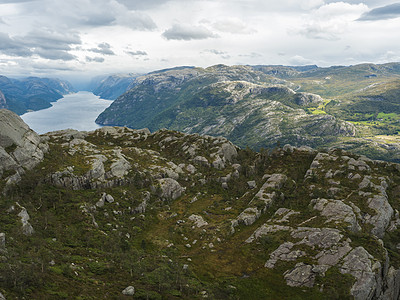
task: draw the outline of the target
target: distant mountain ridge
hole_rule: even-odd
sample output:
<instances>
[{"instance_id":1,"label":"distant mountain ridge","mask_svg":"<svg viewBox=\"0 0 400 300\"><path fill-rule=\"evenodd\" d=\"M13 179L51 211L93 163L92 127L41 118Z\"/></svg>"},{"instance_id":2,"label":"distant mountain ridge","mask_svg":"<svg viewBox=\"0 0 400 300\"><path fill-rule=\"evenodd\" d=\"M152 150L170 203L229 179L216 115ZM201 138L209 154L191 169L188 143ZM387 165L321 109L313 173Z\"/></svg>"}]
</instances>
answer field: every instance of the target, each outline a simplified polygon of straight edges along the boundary
<instances>
[{"instance_id":1,"label":"distant mountain ridge","mask_svg":"<svg viewBox=\"0 0 400 300\"><path fill-rule=\"evenodd\" d=\"M75 92L73 86L68 82L64 80L49 78L28 77L20 80L9 78L5 76L0 76L0 90L4 96L0 98L0 108L7 108L19 114L22 114L31 110L37 110L47 108L51 106L50 102L54 102L66 95Z\"/></svg>"},{"instance_id":2,"label":"distant mountain ridge","mask_svg":"<svg viewBox=\"0 0 400 300\"><path fill-rule=\"evenodd\" d=\"M116 74L112 75L102 78L101 77L93 80L92 91L95 95L99 96L103 99L114 100L121 95L131 88L135 80L140 74L130 73L128 74Z\"/></svg>"}]
</instances>

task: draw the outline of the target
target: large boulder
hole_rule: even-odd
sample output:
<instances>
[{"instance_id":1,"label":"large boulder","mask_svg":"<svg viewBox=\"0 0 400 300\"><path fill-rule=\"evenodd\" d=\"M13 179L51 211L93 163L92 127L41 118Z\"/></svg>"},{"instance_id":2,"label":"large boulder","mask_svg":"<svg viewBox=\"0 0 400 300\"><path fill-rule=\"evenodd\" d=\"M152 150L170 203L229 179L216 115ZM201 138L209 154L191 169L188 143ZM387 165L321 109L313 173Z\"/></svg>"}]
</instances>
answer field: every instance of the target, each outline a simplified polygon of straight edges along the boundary
<instances>
[{"instance_id":1,"label":"large boulder","mask_svg":"<svg viewBox=\"0 0 400 300\"><path fill-rule=\"evenodd\" d=\"M5 109L0 109L0 176L3 175L4 171L14 171L12 176L8 176L7 183L16 183L25 169L31 169L44 159L44 154L48 149L48 145L42 143L39 135L29 128L17 114Z\"/></svg>"},{"instance_id":2,"label":"large boulder","mask_svg":"<svg viewBox=\"0 0 400 300\"><path fill-rule=\"evenodd\" d=\"M164 200L174 200L181 196L184 191L184 190L179 183L175 180L171 178L163 178L158 180L159 185L160 189L160 198Z\"/></svg>"}]
</instances>

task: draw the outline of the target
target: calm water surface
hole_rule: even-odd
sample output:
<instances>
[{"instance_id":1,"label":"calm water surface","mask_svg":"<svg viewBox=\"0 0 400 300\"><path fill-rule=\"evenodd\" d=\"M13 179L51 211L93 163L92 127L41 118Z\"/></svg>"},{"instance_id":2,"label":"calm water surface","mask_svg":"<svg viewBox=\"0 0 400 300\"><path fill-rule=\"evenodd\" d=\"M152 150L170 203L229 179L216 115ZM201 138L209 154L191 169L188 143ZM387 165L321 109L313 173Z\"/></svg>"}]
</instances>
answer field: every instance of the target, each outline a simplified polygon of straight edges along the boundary
<instances>
[{"instance_id":1,"label":"calm water surface","mask_svg":"<svg viewBox=\"0 0 400 300\"><path fill-rule=\"evenodd\" d=\"M102 99L90 92L79 92L74 94L68 95L54 103L52 103L53 107L38 111L26 113L20 117L33 129L33 130L40 134L46 133L46 132L71 128L82 131L89 131L101 127L94 122L97 116L112 103L112 101Z\"/></svg>"}]
</instances>

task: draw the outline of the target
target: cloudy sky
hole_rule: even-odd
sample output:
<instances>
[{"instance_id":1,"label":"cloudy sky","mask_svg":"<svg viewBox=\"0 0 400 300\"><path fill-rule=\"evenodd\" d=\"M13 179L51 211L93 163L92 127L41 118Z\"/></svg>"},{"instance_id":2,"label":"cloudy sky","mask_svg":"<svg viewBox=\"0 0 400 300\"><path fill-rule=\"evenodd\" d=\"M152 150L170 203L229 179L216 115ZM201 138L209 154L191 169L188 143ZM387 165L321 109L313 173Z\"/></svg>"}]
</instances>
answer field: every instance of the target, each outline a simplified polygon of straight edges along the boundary
<instances>
[{"instance_id":1,"label":"cloudy sky","mask_svg":"<svg viewBox=\"0 0 400 300\"><path fill-rule=\"evenodd\" d=\"M192 65L204 67L220 63L229 65L238 64L276 64L295 65L316 64L322 66L355 64L365 62L383 63L400 60L400 3L388 0L348 1L316 0L21 0L0 0L0 74L8 76L40 76L77 77L119 72L144 72L181 65Z\"/></svg>"}]
</instances>

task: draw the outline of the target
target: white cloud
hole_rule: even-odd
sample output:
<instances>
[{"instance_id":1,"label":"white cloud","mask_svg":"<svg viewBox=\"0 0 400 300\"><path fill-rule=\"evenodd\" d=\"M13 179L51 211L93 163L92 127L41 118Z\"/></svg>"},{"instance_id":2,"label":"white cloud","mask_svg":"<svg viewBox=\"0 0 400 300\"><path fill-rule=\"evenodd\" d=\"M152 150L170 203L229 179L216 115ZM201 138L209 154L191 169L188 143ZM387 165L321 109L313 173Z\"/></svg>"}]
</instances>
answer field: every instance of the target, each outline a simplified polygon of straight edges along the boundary
<instances>
[{"instance_id":1,"label":"white cloud","mask_svg":"<svg viewBox=\"0 0 400 300\"><path fill-rule=\"evenodd\" d=\"M218 36L202 25L198 26L187 25L183 24L174 24L172 27L163 32L162 36L168 40L198 40L218 37Z\"/></svg>"},{"instance_id":2,"label":"white cloud","mask_svg":"<svg viewBox=\"0 0 400 300\"><path fill-rule=\"evenodd\" d=\"M355 20L366 11L369 9L365 4L357 4L353 5L345 2L336 2L334 3L326 4L313 11L305 17L304 23L300 29L293 30L293 32L304 35L305 37L313 39L322 39L334 41L340 39L342 34L343 34L348 30L349 24Z\"/></svg>"},{"instance_id":3,"label":"white cloud","mask_svg":"<svg viewBox=\"0 0 400 300\"><path fill-rule=\"evenodd\" d=\"M308 65L313 63L313 61L314 60L305 58L300 55L297 55L290 57L288 61L290 65Z\"/></svg>"},{"instance_id":4,"label":"white cloud","mask_svg":"<svg viewBox=\"0 0 400 300\"><path fill-rule=\"evenodd\" d=\"M368 61L379 62L399 60L400 46L394 35L400 29L400 20L397 16L397 6L390 0L284 0L276 1L254 0L82 0L0 0L0 74L21 73L52 73L68 74L79 71L83 74L125 72L143 72L182 65L207 66L220 63L228 64L314 64L327 65L355 63Z\"/></svg>"},{"instance_id":5,"label":"white cloud","mask_svg":"<svg viewBox=\"0 0 400 300\"><path fill-rule=\"evenodd\" d=\"M232 18L228 17L226 18L222 18L212 23L212 27L217 30L221 32L224 32L236 34L249 34L254 33L257 31L255 30L250 28L241 20L237 18Z\"/></svg>"}]
</instances>

